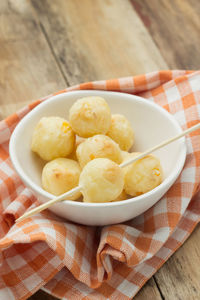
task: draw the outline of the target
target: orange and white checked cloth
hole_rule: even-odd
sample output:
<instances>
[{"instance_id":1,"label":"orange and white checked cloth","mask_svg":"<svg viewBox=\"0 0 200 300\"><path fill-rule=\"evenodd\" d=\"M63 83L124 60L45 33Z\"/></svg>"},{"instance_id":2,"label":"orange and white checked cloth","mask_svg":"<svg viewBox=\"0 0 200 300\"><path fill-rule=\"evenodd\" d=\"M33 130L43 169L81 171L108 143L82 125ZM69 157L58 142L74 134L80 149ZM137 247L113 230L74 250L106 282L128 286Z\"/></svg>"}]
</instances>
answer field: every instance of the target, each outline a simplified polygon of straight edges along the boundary
<instances>
[{"instance_id":1,"label":"orange and white checked cloth","mask_svg":"<svg viewBox=\"0 0 200 300\"><path fill-rule=\"evenodd\" d=\"M31 191L25 187L14 171L9 158L8 146L11 133L20 119L45 98L31 104L0 123L0 251L0 299L26 299L42 287L49 293L63 299L131 299L145 283L183 243L191 233L200 219L200 130L190 134L187 138L187 159L183 170L177 181L162 199L142 215L124 224L101 227L90 227L78 225L63 220L47 211L27 219L16 225L13 220L23 214L25 210L38 204ZM139 76L87 83L66 89L60 93L81 89L111 90L140 95L149 101L153 101L170 112L184 129L193 125L200 121L200 71L161 71Z\"/></svg>"}]
</instances>

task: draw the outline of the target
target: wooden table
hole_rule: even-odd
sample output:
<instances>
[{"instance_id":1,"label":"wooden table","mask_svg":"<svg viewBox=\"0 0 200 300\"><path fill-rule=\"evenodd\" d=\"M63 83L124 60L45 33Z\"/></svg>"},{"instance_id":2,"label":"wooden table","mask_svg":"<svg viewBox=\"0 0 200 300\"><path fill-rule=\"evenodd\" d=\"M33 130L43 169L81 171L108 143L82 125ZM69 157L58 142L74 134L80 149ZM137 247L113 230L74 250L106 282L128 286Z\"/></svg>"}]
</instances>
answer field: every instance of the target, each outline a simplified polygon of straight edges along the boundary
<instances>
[{"instance_id":1,"label":"wooden table","mask_svg":"<svg viewBox=\"0 0 200 300\"><path fill-rule=\"evenodd\" d=\"M106 0L30 0L0 0L0 115L1 119L33 100L71 85L86 81L133 75L160 69L197 69L200 64L199 46L200 18L200 1L194 0ZM188 240L146 284L134 299L141 300L173 300L185 300L200 299L200 231L198 226ZM56 299L40 291L39 291L29 299Z\"/></svg>"}]
</instances>

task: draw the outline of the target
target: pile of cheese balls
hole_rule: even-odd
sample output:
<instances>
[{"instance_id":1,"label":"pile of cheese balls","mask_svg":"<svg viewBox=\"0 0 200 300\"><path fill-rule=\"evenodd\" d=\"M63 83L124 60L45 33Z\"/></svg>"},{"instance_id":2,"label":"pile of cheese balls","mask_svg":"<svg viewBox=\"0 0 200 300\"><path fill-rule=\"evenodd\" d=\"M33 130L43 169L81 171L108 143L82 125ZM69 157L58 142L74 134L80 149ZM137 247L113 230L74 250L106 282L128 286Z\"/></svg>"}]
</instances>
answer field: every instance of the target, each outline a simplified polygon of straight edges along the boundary
<instances>
[{"instance_id":1,"label":"pile of cheese balls","mask_svg":"<svg viewBox=\"0 0 200 300\"><path fill-rule=\"evenodd\" d=\"M149 155L139 160L124 168L118 166L124 161L139 154L135 152L128 152L133 145L134 141L134 132L129 121L121 114L112 114L106 101L100 97L92 96L82 98L76 101L72 106L69 112L69 121L57 116L48 117L44 117L40 119L33 132L31 148L38 155L47 162L42 171L42 185L45 190L56 196L64 193L79 185L82 191L77 193L69 200L76 200L83 196L82 201L99 203L103 202L120 201L143 194L151 190L157 186L162 182L162 169L158 158Z\"/></svg>"}]
</instances>

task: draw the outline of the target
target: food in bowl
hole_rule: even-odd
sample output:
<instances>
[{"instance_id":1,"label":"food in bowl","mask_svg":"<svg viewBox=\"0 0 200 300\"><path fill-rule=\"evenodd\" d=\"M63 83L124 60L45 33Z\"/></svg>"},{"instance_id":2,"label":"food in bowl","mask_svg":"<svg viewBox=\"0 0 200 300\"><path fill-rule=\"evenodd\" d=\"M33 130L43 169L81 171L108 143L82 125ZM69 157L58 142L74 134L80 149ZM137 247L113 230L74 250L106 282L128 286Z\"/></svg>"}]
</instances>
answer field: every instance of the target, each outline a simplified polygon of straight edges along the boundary
<instances>
[{"instance_id":1,"label":"food in bowl","mask_svg":"<svg viewBox=\"0 0 200 300\"><path fill-rule=\"evenodd\" d=\"M134 162L130 165L124 168L125 179L124 180L125 184L124 185L124 189L126 193L134 197L137 196L144 194L158 186L162 182L163 178L163 174L162 167L158 158L152 155L147 155L147 156ZM125 161L129 159L131 157L135 157L139 154L137 153L130 153L128 154L130 155L126 156Z\"/></svg>"},{"instance_id":2,"label":"food in bowl","mask_svg":"<svg viewBox=\"0 0 200 300\"><path fill-rule=\"evenodd\" d=\"M105 158L98 158L89 162L83 169L81 173L79 183L83 196L83 202L109 202L115 199L120 195L123 190L124 186L124 174L122 170L119 165L109 159Z\"/></svg>"},{"instance_id":3,"label":"food in bowl","mask_svg":"<svg viewBox=\"0 0 200 300\"><path fill-rule=\"evenodd\" d=\"M87 138L99 134L106 134L110 126L111 120L111 114L110 109L106 101L101 97L85 97L78 100L74 103L70 109L69 114L69 121L75 133L79 136Z\"/></svg>"},{"instance_id":4,"label":"food in bowl","mask_svg":"<svg viewBox=\"0 0 200 300\"><path fill-rule=\"evenodd\" d=\"M66 158L57 158L47 163L44 167L42 173L42 185L44 189L45 190L52 194L57 196L62 194L72 189L78 185L81 171L79 164L74 160ZM75 200L79 198L81 196L80 191L70 198L71 200Z\"/></svg>"},{"instance_id":5,"label":"food in bowl","mask_svg":"<svg viewBox=\"0 0 200 300\"><path fill-rule=\"evenodd\" d=\"M112 202L123 201L128 199L129 197L125 191L124 189L119 196L110 202Z\"/></svg>"},{"instance_id":6,"label":"food in bowl","mask_svg":"<svg viewBox=\"0 0 200 300\"><path fill-rule=\"evenodd\" d=\"M11 161L16 172L27 187L31 189L40 203L45 203L53 198L53 195L44 190L41 185L41 179L42 169L45 162L32 152L30 147L31 143L32 134L36 125L42 117L59 116L65 119L69 120L69 110L76 100L84 97L99 96L106 99L113 114L121 113L129 120L134 131L135 137L134 145L129 151L138 151L142 152L160 143L164 140L181 133L182 131L181 127L172 115L160 106L153 102L135 95L128 94L128 93L92 90L80 90L76 91L65 92L54 96L44 101L36 107L23 118L16 127L11 136L9 147ZM164 174L162 183L154 189L140 196L135 197L129 196L125 201L113 201L102 203L91 203L75 201L63 201L49 207L52 212L66 219L80 224L98 226L113 224L124 222L133 218L139 215L154 205L167 191L172 185L178 177L184 165L186 154L186 146L185 139L183 138L162 148L154 153L161 162Z\"/></svg>"},{"instance_id":7,"label":"food in bowl","mask_svg":"<svg viewBox=\"0 0 200 300\"><path fill-rule=\"evenodd\" d=\"M105 135L94 135L94 136L87 139L78 146L76 152L77 158L81 167L83 168L88 162L96 158L107 158L119 164L122 162L122 157L120 148L118 144L109 137Z\"/></svg>"},{"instance_id":8,"label":"food in bowl","mask_svg":"<svg viewBox=\"0 0 200 300\"><path fill-rule=\"evenodd\" d=\"M111 138L117 143L118 143L122 151L129 151L132 146L133 146L134 140L134 132L132 128L130 123L126 117L121 114L113 114L111 117L111 125L107 133L107 135Z\"/></svg>"},{"instance_id":9,"label":"food in bowl","mask_svg":"<svg viewBox=\"0 0 200 300\"><path fill-rule=\"evenodd\" d=\"M44 117L40 119L35 128L33 133L31 147L32 151L38 154L43 160L49 161L56 158L68 156L73 150L75 141L75 135L69 123L64 119L60 117L56 116L50 117Z\"/></svg>"},{"instance_id":10,"label":"food in bowl","mask_svg":"<svg viewBox=\"0 0 200 300\"><path fill-rule=\"evenodd\" d=\"M79 185L83 196L83 202L97 203L119 201L125 200L131 196L135 197L143 194L151 190L157 186L162 182L162 169L158 158L152 156L148 156L133 163L123 169L119 165L124 161L138 155L138 152L129 153L128 151L133 144L134 140L134 132L127 118L120 114L114 114L110 123L111 117L110 109L105 99L98 97L85 97L78 100L72 105L69 115L70 123L61 117L42 117L36 126L33 133L31 149L39 155L42 159L49 161L44 167L42 173L42 187L48 192L57 196L66 192ZM74 197L70 197L70 200L76 200L80 197L80 193L76 193ZM100 131L102 134L95 134Z\"/></svg>"}]
</instances>

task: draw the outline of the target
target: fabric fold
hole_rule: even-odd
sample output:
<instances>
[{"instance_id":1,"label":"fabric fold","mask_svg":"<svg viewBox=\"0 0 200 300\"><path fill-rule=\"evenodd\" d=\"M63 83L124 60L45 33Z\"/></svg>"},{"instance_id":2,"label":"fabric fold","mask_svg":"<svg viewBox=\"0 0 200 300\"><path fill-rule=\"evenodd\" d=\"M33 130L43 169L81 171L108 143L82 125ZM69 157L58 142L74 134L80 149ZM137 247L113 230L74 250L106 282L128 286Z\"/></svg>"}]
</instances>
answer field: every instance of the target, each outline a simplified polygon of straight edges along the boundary
<instances>
[{"instance_id":1,"label":"fabric fold","mask_svg":"<svg viewBox=\"0 0 200 300\"><path fill-rule=\"evenodd\" d=\"M139 216L123 224L101 227L92 227L74 224L59 217L48 211L43 212L17 224L13 222L27 210L39 204L29 189L25 187L13 169L9 156L8 149L10 135L21 118L37 105L54 95L80 89L114 90L138 95L163 107L171 113L184 130L200 121L200 71L175 71L154 72L138 76L86 83L72 87L36 101L15 114L0 122L0 250L1 255L0 276L0 288L15 299L26 299L38 289L42 287L48 292L62 299L131 299L145 283L180 246L187 238L200 220L200 197L199 193L200 167L200 129L186 137L187 149L187 156L184 168L179 177L167 193L151 208Z\"/></svg>"}]
</instances>

